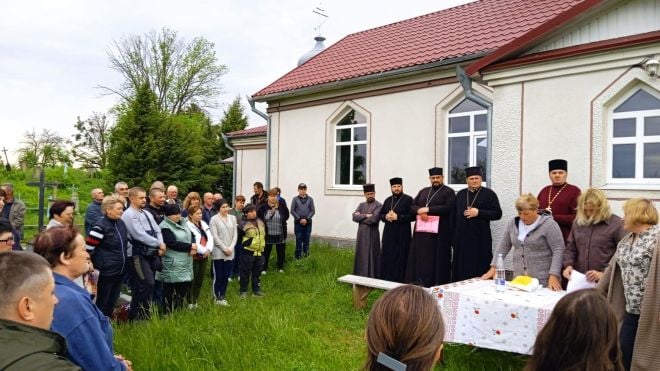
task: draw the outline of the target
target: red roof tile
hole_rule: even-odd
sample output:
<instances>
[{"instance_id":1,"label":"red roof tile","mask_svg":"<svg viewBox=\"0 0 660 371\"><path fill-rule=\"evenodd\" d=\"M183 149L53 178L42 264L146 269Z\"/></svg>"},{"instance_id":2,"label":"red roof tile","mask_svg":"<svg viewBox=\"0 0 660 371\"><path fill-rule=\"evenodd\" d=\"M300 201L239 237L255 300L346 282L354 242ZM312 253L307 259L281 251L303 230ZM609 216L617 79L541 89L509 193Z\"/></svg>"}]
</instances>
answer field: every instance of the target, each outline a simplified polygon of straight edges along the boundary
<instances>
[{"instance_id":1,"label":"red roof tile","mask_svg":"<svg viewBox=\"0 0 660 371\"><path fill-rule=\"evenodd\" d=\"M251 128L247 128L243 130L235 131L227 133L225 135L232 138L249 136L266 135L267 131L267 125L262 125L264 126L253 127Z\"/></svg>"},{"instance_id":2,"label":"red roof tile","mask_svg":"<svg viewBox=\"0 0 660 371\"><path fill-rule=\"evenodd\" d=\"M349 35L256 93L253 97L260 97L389 71L467 56L474 56L495 50L585 0L482 0Z\"/></svg>"}]
</instances>

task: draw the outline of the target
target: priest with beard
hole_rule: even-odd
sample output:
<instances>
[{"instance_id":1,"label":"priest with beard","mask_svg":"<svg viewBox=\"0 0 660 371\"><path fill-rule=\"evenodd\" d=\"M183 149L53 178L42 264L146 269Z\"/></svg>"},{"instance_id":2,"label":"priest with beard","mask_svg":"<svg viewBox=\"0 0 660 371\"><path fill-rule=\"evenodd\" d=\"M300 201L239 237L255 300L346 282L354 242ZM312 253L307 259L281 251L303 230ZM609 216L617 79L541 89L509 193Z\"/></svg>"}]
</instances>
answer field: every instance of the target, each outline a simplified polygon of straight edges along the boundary
<instances>
[{"instance_id":1,"label":"priest with beard","mask_svg":"<svg viewBox=\"0 0 660 371\"><path fill-rule=\"evenodd\" d=\"M483 177L481 167L470 167L465 169L467 188L457 192L454 218L455 222L454 231L453 281L459 281L481 276L482 272L487 271L490 267L492 259L492 240L490 222L501 219L502 212L497 195L490 189L482 186Z\"/></svg>"},{"instance_id":2,"label":"priest with beard","mask_svg":"<svg viewBox=\"0 0 660 371\"><path fill-rule=\"evenodd\" d=\"M411 207L411 211L416 217L415 227L408 259L406 273L406 282L429 287L450 282L451 274L451 231L452 217L455 201L455 191L443 184L443 168L434 167L429 170L429 178L432 186L422 189L416 196Z\"/></svg>"},{"instance_id":3,"label":"priest with beard","mask_svg":"<svg viewBox=\"0 0 660 371\"><path fill-rule=\"evenodd\" d=\"M411 223L414 219L414 215L411 213L412 197L403 193L402 178L396 177L390 179L390 182L392 195L385 200L380 211L380 219L384 224L382 241L381 268L381 278L385 280L396 282L404 282L404 276L411 238Z\"/></svg>"},{"instance_id":4,"label":"priest with beard","mask_svg":"<svg viewBox=\"0 0 660 371\"><path fill-rule=\"evenodd\" d=\"M382 204L375 200L375 188L374 184L365 184L363 187L364 194L366 201L359 204L351 219L358 224L357 239L356 244L353 274L355 275L374 278L379 278L381 261L380 236L378 225L380 212Z\"/></svg>"},{"instance_id":5,"label":"priest with beard","mask_svg":"<svg viewBox=\"0 0 660 371\"><path fill-rule=\"evenodd\" d=\"M545 187L538 193L539 209L540 212L550 214L560 227L565 244L567 240L577 213L577 200L581 193L580 189L573 185L567 183L567 161L562 159L549 160L549 177L552 184Z\"/></svg>"}]
</instances>

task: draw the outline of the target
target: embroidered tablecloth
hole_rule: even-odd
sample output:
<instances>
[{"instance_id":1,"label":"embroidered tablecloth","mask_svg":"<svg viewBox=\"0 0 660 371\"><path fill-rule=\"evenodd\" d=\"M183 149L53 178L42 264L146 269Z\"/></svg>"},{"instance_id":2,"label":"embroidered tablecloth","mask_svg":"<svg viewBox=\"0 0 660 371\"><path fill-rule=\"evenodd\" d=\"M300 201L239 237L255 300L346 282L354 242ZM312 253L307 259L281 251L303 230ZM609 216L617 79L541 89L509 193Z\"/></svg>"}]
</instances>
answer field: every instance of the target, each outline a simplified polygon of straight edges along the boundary
<instances>
[{"instance_id":1,"label":"embroidered tablecloth","mask_svg":"<svg viewBox=\"0 0 660 371\"><path fill-rule=\"evenodd\" d=\"M509 288L501 293L496 291L492 280L469 279L464 281L433 287L429 289L437 300L445 322L445 341L473 345L479 347L526 354L530 354L537 334L546 323L556 303L565 295L565 291L555 292L543 287L531 293Z\"/></svg>"}]
</instances>

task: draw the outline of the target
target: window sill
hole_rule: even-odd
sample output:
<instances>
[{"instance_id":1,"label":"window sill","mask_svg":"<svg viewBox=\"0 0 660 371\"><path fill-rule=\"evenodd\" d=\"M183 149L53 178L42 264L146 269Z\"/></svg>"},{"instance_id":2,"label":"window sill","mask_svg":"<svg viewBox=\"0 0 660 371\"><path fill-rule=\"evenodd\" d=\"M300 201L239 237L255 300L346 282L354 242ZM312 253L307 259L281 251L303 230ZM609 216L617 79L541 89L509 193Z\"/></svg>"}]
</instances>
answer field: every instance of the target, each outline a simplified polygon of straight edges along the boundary
<instances>
[{"instance_id":1,"label":"window sill","mask_svg":"<svg viewBox=\"0 0 660 371\"><path fill-rule=\"evenodd\" d=\"M660 184L618 184L614 183L614 184L610 183L598 188L604 191L628 191L626 190L636 191L643 190L660 191Z\"/></svg>"},{"instance_id":2,"label":"window sill","mask_svg":"<svg viewBox=\"0 0 660 371\"><path fill-rule=\"evenodd\" d=\"M356 186L358 187L345 188L331 187L326 188L325 193L326 195L349 196L363 196L364 194L363 190L361 186Z\"/></svg>"}]
</instances>

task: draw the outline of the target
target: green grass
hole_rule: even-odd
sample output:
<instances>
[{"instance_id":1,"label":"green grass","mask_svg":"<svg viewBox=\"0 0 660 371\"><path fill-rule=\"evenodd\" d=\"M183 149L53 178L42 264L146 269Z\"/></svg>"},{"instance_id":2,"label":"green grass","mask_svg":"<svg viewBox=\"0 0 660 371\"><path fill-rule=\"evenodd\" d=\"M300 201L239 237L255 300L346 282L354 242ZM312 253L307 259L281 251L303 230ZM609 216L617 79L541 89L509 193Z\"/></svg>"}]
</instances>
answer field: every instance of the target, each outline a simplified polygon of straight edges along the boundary
<instances>
[{"instance_id":1,"label":"green grass","mask_svg":"<svg viewBox=\"0 0 660 371\"><path fill-rule=\"evenodd\" d=\"M301 261L294 261L290 255L294 247L288 245L286 274L270 271L262 280L263 291L268 295L264 298L238 299L238 281L231 282L228 291L229 308L213 304L209 278L206 282L199 308L193 311L183 310L164 318L157 316L150 321L134 324L117 324L115 335L115 351L130 359L137 370L212 370L216 369L239 370L357 370L363 365L365 357L364 331L369 309L382 292L376 291L370 295L367 310L352 309L352 293L350 285L338 283L336 278L351 271L354 251L315 245L311 247L314 255ZM526 358L519 355L469 347L462 345L446 345L444 370L521 370Z\"/></svg>"}]
</instances>

